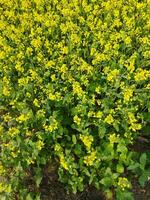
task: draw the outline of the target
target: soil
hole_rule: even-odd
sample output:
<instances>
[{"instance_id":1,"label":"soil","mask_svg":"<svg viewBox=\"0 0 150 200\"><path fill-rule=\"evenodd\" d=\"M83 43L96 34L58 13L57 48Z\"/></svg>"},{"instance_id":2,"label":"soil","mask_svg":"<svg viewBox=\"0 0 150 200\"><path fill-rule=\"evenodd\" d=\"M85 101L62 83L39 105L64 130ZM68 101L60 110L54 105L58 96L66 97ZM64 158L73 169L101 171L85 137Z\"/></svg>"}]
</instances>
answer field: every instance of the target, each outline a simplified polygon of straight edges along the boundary
<instances>
[{"instance_id":1,"label":"soil","mask_svg":"<svg viewBox=\"0 0 150 200\"><path fill-rule=\"evenodd\" d=\"M41 199L44 200L106 200L106 198L102 191L96 190L95 188L89 187L83 192L75 194L67 194L66 189L65 191L64 187L58 180L55 170L50 170L51 172L50 174L44 173L46 174L41 185L41 192L42 194ZM133 178L132 182L132 186L133 186L132 190L134 197L135 200L150 200L150 181L146 183L145 187L143 188L139 185L138 180L135 178ZM143 137L139 137L133 146L129 147L134 151L141 152L150 152L150 140ZM47 171L48 173L49 169L45 169L45 173Z\"/></svg>"},{"instance_id":2,"label":"soil","mask_svg":"<svg viewBox=\"0 0 150 200\"><path fill-rule=\"evenodd\" d=\"M63 185L59 182L57 180L53 181L49 181L49 183L47 183L47 178L45 178L42 183L41 188L41 194L42 192L41 199L44 200L106 200L106 198L102 191L99 191L94 188L90 187L88 188L83 192L75 194L67 194L66 190L65 190ZM147 183L144 188L141 188L137 180L135 179L133 179L132 186L133 184L133 188L132 190L134 197L135 200L150 200L150 181L148 182ZM116 198L112 199L115 200L115 199Z\"/></svg>"},{"instance_id":3,"label":"soil","mask_svg":"<svg viewBox=\"0 0 150 200\"><path fill-rule=\"evenodd\" d=\"M64 187L65 186L58 181L57 170L57 166L54 164L50 164L52 165L45 166L44 170L43 168L44 176L42 182L40 185L40 189L41 197L42 200L106 200L106 198L103 192L92 187L87 187L85 191L75 194L68 194ZM150 200L150 180L146 183L144 188L141 187L138 182L137 178L134 177L132 180L132 190L134 197L135 200ZM128 147L134 151L141 152L150 152L150 140L148 139L147 141L142 138L140 138L133 144L135 145ZM29 185L31 186L31 190L30 191L34 190L33 183L28 181L28 187ZM115 200L115 197L112 199Z\"/></svg>"}]
</instances>

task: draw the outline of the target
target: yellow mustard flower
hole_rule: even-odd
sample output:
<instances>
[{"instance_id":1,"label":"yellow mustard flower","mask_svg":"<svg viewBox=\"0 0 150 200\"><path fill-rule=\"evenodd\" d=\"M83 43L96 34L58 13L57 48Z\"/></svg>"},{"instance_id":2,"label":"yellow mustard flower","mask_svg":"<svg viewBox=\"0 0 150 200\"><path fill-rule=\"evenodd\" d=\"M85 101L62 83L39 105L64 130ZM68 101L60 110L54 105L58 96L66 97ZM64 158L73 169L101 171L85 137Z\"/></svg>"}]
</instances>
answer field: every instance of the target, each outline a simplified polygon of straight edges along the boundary
<instances>
[{"instance_id":1,"label":"yellow mustard flower","mask_svg":"<svg viewBox=\"0 0 150 200\"><path fill-rule=\"evenodd\" d=\"M150 79L150 71L146 70L140 68L140 69L137 70L134 75L135 81L139 82L138 81L148 80L149 77Z\"/></svg>"},{"instance_id":2,"label":"yellow mustard flower","mask_svg":"<svg viewBox=\"0 0 150 200\"><path fill-rule=\"evenodd\" d=\"M36 146L38 150L41 150L44 146L44 142L41 140L40 140L36 142Z\"/></svg>"},{"instance_id":3,"label":"yellow mustard flower","mask_svg":"<svg viewBox=\"0 0 150 200\"><path fill-rule=\"evenodd\" d=\"M16 121L19 121L17 122L21 123L28 120L29 118L29 114L28 113L26 114L21 114L18 118L17 116Z\"/></svg>"},{"instance_id":4,"label":"yellow mustard flower","mask_svg":"<svg viewBox=\"0 0 150 200\"><path fill-rule=\"evenodd\" d=\"M109 135L109 140L111 144L113 144L119 142L119 136L114 133L113 133Z\"/></svg>"},{"instance_id":5,"label":"yellow mustard flower","mask_svg":"<svg viewBox=\"0 0 150 200\"><path fill-rule=\"evenodd\" d=\"M6 170L5 169L1 163L0 164L0 175L4 174Z\"/></svg>"},{"instance_id":6,"label":"yellow mustard flower","mask_svg":"<svg viewBox=\"0 0 150 200\"><path fill-rule=\"evenodd\" d=\"M54 81L56 80L56 75L54 74L51 75L51 80Z\"/></svg>"},{"instance_id":7,"label":"yellow mustard flower","mask_svg":"<svg viewBox=\"0 0 150 200\"><path fill-rule=\"evenodd\" d=\"M76 124L79 125L80 125L81 121L81 117L80 119L76 114L73 119Z\"/></svg>"},{"instance_id":8,"label":"yellow mustard flower","mask_svg":"<svg viewBox=\"0 0 150 200\"><path fill-rule=\"evenodd\" d=\"M36 107L40 107L38 99L35 98L33 102L33 103Z\"/></svg>"},{"instance_id":9,"label":"yellow mustard flower","mask_svg":"<svg viewBox=\"0 0 150 200\"><path fill-rule=\"evenodd\" d=\"M128 128L134 131L139 130L142 128L142 125L137 123L132 123L130 127Z\"/></svg>"},{"instance_id":10,"label":"yellow mustard flower","mask_svg":"<svg viewBox=\"0 0 150 200\"><path fill-rule=\"evenodd\" d=\"M115 69L113 70L109 73L108 72L107 79L108 81L112 82L116 79L119 74L119 70Z\"/></svg>"},{"instance_id":11,"label":"yellow mustard flower","mask_svg":"<svg viewBox=\"0 0 150 200\"><path fill-rule=\"evenodd\" d=\"M105 122L111 125L114 121L114 119L110 113L104 120L104 122Z\"/></svg>"},{"instance_id":12,"label":"yellow mustard flower","mask_svg":"<svg viewBox=\"0 0 150 200\"><path fill-rule=\"evenodd\" d=\"M128 111L128 115L130 124L137 122L137 121L133 113L129 112Z\"/></svg>"},{"instance_id":13,"label":"yellow mustard flower","mask_svg":"<svg viewBox=\"0 0 150 200\"><path fill-rule=\"evenodd\" d=\"M10 94L10 88L9 90L8 86L4 86L3 89L3 95L5 96L9 96Z\"/></svg>"},{"instance_id":14,"label":"yellow mustard flower","mask_svg":"<svg viewBox=\"0 0 150 200\"><path fill-rule=\"evenodd\" d=\"M78 82L74 82L72 88L73 86L73 94L77 94L80 98L82 96L83 92L83 91L79 83Z\"/></svg>"},{"instance_id":15,"label":"yellow mustard flower","mask_svg":"<svg viewBox=\"0 0 150 200\"><path fill-rule=\"evenodd\" d=\"M10 191L12 190L10 185L8 185L5 183L0 182L0 193L4 192L8 193L12 192Z\"/></svg>"},{"instance_id":16,"label":"yellow mustard flower","mask_svg":"<svg viewBox=\"0 0 150 200\"><path fill-rule=\"evenodd\" d=\"M102 118L103 114L101 111L99 111L96 113L96 117L100 119Z\"/></svg>"},{"instance_id":17,"label":"yellow mustard flower","mask_svg":"<svg viewBox=\"0 0 150 200\"><path fill-rule=\"evenodd\" d=\"M94 139L92 135L80 135L80 138L82 142L83 142L87 149L88 150L90 150L92 143Z\"/></svg>"},{"instance_id":18,"label":"yellow mustard flower","mask_svg":"<svg viewBox=\"0 0 150 200\"><path fill-rule=\"evenodd\" d=\"M92 166L93 165L96 158L96 151L92 151L90 154L90 155L84 157L84 163L88 166Z\"/></svg>"},{"instance_id":19,"label":"yellow mustard flower","mask_svg":"<svg viewBox=\"0 0 150 200\"><path fill-rule=\"evenodd\" d=\"M69 170L69 168L68 164L65 160L64 155L60 155L60 164L65 170Z\"/></svg>"},{"instance_id":20,"label":"yellow mustard flower","mask_svg":"<svg viewBox=\"0 0 150 200\"><path fill-rule=\"evenodd\" d=\"M10 129L9 127L8 134L13 137L14 136L18 135L20 133L20 129L19 131L16 127L11 127Z\"/></svg>"},{"instance_id":21,"label":"yellow mustard flower","mask_svg":"<svg viewBox=\"0 0 150 200\"><path fill-rule=\"evenodd\" d=\"M133 89L129 88L128 89L124 89L124 100L125 102L129 102L130 101L132 96L133 96Z\"/></svg>"},{"instance_id":22,"label":"yellow mustard flower","mask_svg":"<svg viewBox=\"0 0 150 200\"><path fill-rule=\"evenodd\" d=\"M131 186L131 185L128 180L127 178L123 177L119 177L118 182L118 186L123 190L127 189L125 188L130 188Z\"/></svg>"}]
</instances>

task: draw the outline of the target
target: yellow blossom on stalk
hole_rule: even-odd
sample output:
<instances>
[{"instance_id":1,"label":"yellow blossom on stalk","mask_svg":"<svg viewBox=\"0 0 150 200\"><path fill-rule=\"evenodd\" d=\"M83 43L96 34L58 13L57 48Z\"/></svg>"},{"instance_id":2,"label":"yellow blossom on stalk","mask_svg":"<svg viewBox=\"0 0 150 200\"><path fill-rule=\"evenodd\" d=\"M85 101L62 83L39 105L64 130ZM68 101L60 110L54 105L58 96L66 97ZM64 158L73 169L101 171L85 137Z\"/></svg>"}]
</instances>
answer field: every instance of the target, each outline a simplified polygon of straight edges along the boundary
<instances>
[{"instance_id":1,"label":"yellow blossom on stalk","mask_svg":"<svg viewBox=\"0 0 150 200\"><path fill-rule=\"evenodd\" d=\"M94 111L89 111L88 113L88 117L94 117L95 115Z\"/></svg>"},{"instance_id":2,"label":"yellow blossom on stalk","mask_svg":"<svg viewBox=\"0 0 150 200\"><path fill-rule=\"evenodd\" d=\"M62 146L61 148L60 144L56 143L58 144L55 144L54 150L58 152L62 150Z\"/></svg>"},{"instance_id":3,"label":"yellow blossom on stalk","mask_svg":"<svg viewBox=\"0 0 150 200\"><path fill-rule=\"evenodd\" d=\"M41 41L40 38L36 38L38 39L34 39L31 41L31 45L36 48L38 49L41 45Z\"/></svg>"},{"instance_id":4,"label":"yellow blossom on stalk","mask_svg":"<svg viewBox=\"0 0 150 200\"><path fill-rule=\"evenodd\" d=\"M127 44L127 45L131 43L132 41L130 37L128 35L124 40L125 44Z\"/></svg>"},{"instance_id":5,"label":"yellow blossom on stalk","mask_svg":"<svg viewBox=\"0 0 150 200\"><path fill-rule=\"evenodd\" d=\"M95 90L96 93L99 94L101 93L101 87L99 86L97 86Z\"/></svg>"},{"instance_id":6,"label":"yellow blossom on stalk","mask_svg":"<svg viewBox=\"0 0 150 200\"><path fill-rule=\"evenodd\" d=\"M38 76L37 72L31 69L29 71L31 75L31 80L34 80L38 78Z\"/></svg>"},{"instance_id":7,"label":"yellow blossom on stalk","mask_svg":"<svg viewBox=\"0 0 150 200\"><path fill-rule=\"evenodd\" d=\"M81 117L80 119L76 114L73 119L76 124L79 125L80 125L81 121Z\"/></svg>"},{"instance_id":8,"label":"yellow blossom on stalk","mask_svg":"<svg viewBox=\"0 0 150 200\"><path fill-rule=\"evenodd\" d=\"M134 75L135 81L139 82L138 81L148 80L146 79L150 78L150 71L139 68L139 70L138 68Z\"/></svg>"},{"instance_id":9,"label":"yellow blossom on stalk","mask_svg":"<svg viewBox=\"0 0 150 200\"><path fill-rule=\"evenodd\" d=\"M119 74L119 70L115 69L113 70L112 71L108 73L107 78L108 81L112 82L116 79Z\"/></svg>"},{"instance_id":10,"label":"yellow blossom on stalk","mask_svg":"<svg viewBox=\"0 0 150 200\"><path fill-rule=\"evenodd\" d=\"M93 140L94 140L92 135L80 135L80 138L82 142L83 142L87 149L88 150L90 150Z\"/></svg>"},{"instance_id":11,"label":"yellow blossom on stalk","mask_svg":"<svg viewBox=\"0 0 150 200\"><path fill-rule=\"evenodd\" d=\"M137 122L137 121L133 113L129 112L128 111L128 115L130 124Z\"/></svg>"},{"instance_id":12,"label":"yellow blossom on stalk","mask_svg":"<svg viewBox=\"0 0 150 200\"><path fill-rule=\"evenodd\" d=\"M104 114L100 111L99 110L96 114L96 117L101 119L103 115Z\"/></svg>"},{"instance_id":13,"label":"yellow blossom on stalk","mask_svg":"<svg viewBox=\"0 0 150 200\"><path fill-rule=\"evenodd\" d=\"M67 66L64 64L63 64L60 69L60 72L65 73L67 72Z\"/></svg>"},{"instance_id":14,"label":"yellow blossom on stalk","mask_svg":"<svg viewBox=\"0 0 150 200\"><path fill-rule=\"evenodd\" d=\"M5 169L1 163L0 164L0 175L4 174L6 170Z\"/></svg>"},{"instance_id":15,"label":"yellow blossom on stalk","mask_svg":"<svg viewBox=\"0 0 150 200\"><path fill-rule=\"evenodd\" d=\"M32 132L27 130L25 134L27 136L32 136Z\"/></svg>"},{"instance_id":16,"label":"yellow blossom on stalk","mask_svg":"<svg viewBox=\"0 0 150 200\"><path fill-rule=\"evenodd\" d=\"M6 184L7 183L0 182L0 193L5 192L6 193L10 193L12 189L11 190L11 186Z\"/></svg>"},{"instance_id":17,"label":"yellow blossom on stalk","mask_svg":"<svg viewBox=\"0 0 150 200\"><path fill-rule=\"evenodd\" d=\"M10 88L9 90L8 86L4 86L3 89L3 95L5 96L9 96L10 94Z\"/></svg>"},{"instance_id":18,"label":"yellow blossom on stalk","mask_svg":"<svg viewBox=\"0 0 150 200\"><path fill-rule=\"evenodd\" d=\"M13 127L12 127L10 128L9 129L8 134L13 137L14 136L18 135L20 132L17 128Z\"/></svg>"},{"instance_id":19,"label":"yellow blossom on stalk","mask_svg":"<svg viewBox=\"0 0 150 200\"><path fill-rule=\"evenodd\" d=\"M11 120L12 119L10 115L8 114L7 113L4 117L4 122L7 122Z\"/></svg>"},{"instance_id":20,"label":"yellow blossom on stalk","mask_svg":"<svg viewBox=\"0 0 150 200\"><path fill-rule=\"evenodd\" d=\"M138 123L137 122L136 124L137 120L134 115L133 113L129 112L128 113L129 121L130 125L129 129L134 131L139 130L142 128L142 125Z\"/></svg>"},{"instance_id":21,"label":"yellow blossom on stalk","mask_svg":"<svg viewBox=\"0 0 150 200\"><path fill-rule=\"evenodd\" d=\"M54 61L51 60L47 62L45 66L47 70L48 69L53 68L54 64L55 64Z\"/></svg>"},{"instance_id":22,"label":"yellow blossom on stalk","mask_svg":"<svg viewBox=\"0 0 150 200\"><path fill-rule=\"evenodd\" d=\"M21 114L20 116L16 118L16 122L17 120L20 124L21 123L28 120L29 119L29 115L27 114Z\"/></svg>"},{"instance_id":23,"label":"yellow blossom on stalk","mask_svg":"<svg viewBox=\"0 0 150 200\"><path fill-rule=\"evenodd\" d=\"M62 48L62 53L64 54L68 54L68 47L66 46Z\"/></svg>"},{"instance_id":24,"label":"yellow blossom on stalk","mask_svg":"<svg viewBox=\"0 0 150 200\"><path fill-rule=\"evenodd\" d=\"M79 83L78 82L74 82L72 86L73 88L73 94L77 94L80 98L82 96L83 92L83 91Z\"/></svg>"},{"instance_id":25,"label":"yellow blossom on stalk","mask_svg":"<svg viewBox=\"0 0 150 200\"><path fill-rule=\"evenodd\" d=\"M129 88L128 89L124 89L124 101L126 102L130 101L132 96L133 96L133 89Z\"/></svg>"},{"instance_id":26,"label":"yellow blossom on stalk","mask_svg":"<svg viewBox=\"0 0 150 200\"><path fill-rule=\"evenodd\" d=\"M60 164L65 170L69 170L69 168L68 164L65 160L63 153L61 156L60 154Z\"/></svg>"},{"instance_id":27,"label":"yellow blossom on stalk","mask_svg":"<svg viewBox=\"0 0 150 200\"><path fill-rule=\"evenodd\" d=\"M132 123L130 127L128 128L134 131L139 130L142 128L142 125L137 123Z\"/></svg>"},{"instance_id":28,"label":"yellow blossom on stalk","mask_svg":"<svg viewBox=\"0 0 150 200\"><path fill-rule=\"evenodd\" d=\"M35 98L33 102L33 103L36 107L40 107L38 99Z\"/></svg>"},{"instance_id":29,"label":"yellow blossom on stalk","mask_svg":"<svg viewBox=\"0 0 150 200\"><path fill-rule=\"evenodd\" d=\"M104 122L105 122L111 125L114 121L114 119L110 113L104 120Z\"/></svg>"},{"instance_id":30,"label":"yellow blossom on stalk","mask_svg":"<svg viewBox=\"0 0 150 200\"><path fill-rule=\"evenodd\" d=\"M103 70L104 74L108 75L106 74L110 71L110 67L105 67Z\"/></svg>"},{"instance_id":31,"label":"yellow blossom on stalk","mask_svg":"<svg viewBox=\"0 0 150 200\"><path fill-rule=\"evenodd\" d=\"M41 150L44 146L44 142L40 140L36 142L36 146L38 150Z\"/></svg>"},{"instance_id":32,"label":"yellow blossom on stalk","mask_svg":"<svg viewBox=\"0 0 150 200\"><path fill-rule=\"evenodd\" d=\"M24 85L28 84L29 80L29 77L23 77L19 79L18 78L18 82L19 86L26 86Z\"/></svg>"},{"instance_id":33,"label":"yellow blossom on stalk","mask_svg":"<svg viewBox=\"0 0 150 200\"><path fill-rule=\"evenodd\" d=\"M29 165L31 164L34 164L36 162L31 158L27 159L26 160Z\"/></svg>"},{"instance_id":34,"label":"yellow blossom on stalk","mask_svg":"<svg viewBox=\"0 0 150 200\"><path fill-rule=\"evenodd\" d=\"M131 186L131 185L128 180L127 178L123 177L119 177L118 182L118 186L123 190L125 190L125 188L130 188Z\"/></svg>"},{"instance_id":35,"label":"yellow blossom on stalk","mask_svg":"<svg viewBox=\"0 0 150 200\"><path fill-rule=\"evenodd\" d=\"M88 166L92 166L96 158L96 151L92 151L89 155L84 157L84 163Z\"/></svg>"},{"instance_id":36,"label":"yellow blossom on stalk","mask_svg":"<svg viewBox=\"0 0 150 200\"><path fill-rule=\"evenodd\" d=\"M150 83L148 83L145 88L149 90L150 90Z\"/></svg>"},{"instance_id":37,"label":"yellow blossom on stalk","mask_svg":"<svg viewBox=\"0 0 150 200\"><path fill-rule=\"evenodd\" d=\"M49 96L49 99L53 101L54 100L56 100L56 95L51 93L47 96Z\"/></svg>"},{"instance_id":38,"label":"yellow blossom on stalk","mask_svg":"<svg viewBox=\"0 0 150 200\"><path fill-rule=\"evenodd\" d=\"M11 154L13 158L17 158L17 153L15 152L11 152Z\"/></svg>"},{"instance_id":39,"label":"yellow blossom on stalk","mask_svg":"<svg viewBox=\"0 0 150 200\"><path fill-rule=\"evenodd\" d=\"M57 80L56 79L56 75L55 74L51 75L52 82L53 81Z\"/></svg>"},{"instance_id":40,"label":"yellow blossom on stalk","mask_svg":"<svg viewBox=\"0 0 150 200\"><path fill-rule=\"evenodd\" d=\"M113 144L119 142L119 136L114 133L112 134L110 134L109 137L110 144Z\"/></svg>"},{"instance_id":41,"label":"yellow blossom on stalk","mask_svg":"<svg viewBox=\"0 0 150 200\"><path fill-rule=\"evenodd\" d=\"M21 63L17 63L15 67L15 68L18 72L22 72L23 74L24 70L24 69L21 65Z\"/></svg>"}]
</instances>

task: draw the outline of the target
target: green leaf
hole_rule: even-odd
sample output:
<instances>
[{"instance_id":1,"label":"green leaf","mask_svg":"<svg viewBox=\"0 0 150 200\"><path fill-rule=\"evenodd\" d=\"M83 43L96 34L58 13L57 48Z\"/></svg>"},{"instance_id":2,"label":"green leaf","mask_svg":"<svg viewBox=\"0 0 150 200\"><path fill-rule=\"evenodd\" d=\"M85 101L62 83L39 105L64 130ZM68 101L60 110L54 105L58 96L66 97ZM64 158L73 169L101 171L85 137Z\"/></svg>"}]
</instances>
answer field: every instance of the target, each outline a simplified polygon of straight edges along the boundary
<instances>
[{"instance_id":1,"label":"green leaf","mask_svg":"<svg viewBox=\"0 0 150 200\"><path fill-rule=\"evenodd\" d=\"M139 167L141 165L138 163L134 163L136 164L131 165L126 169L130 170L134 170L133 171Z\"/></svg>"},{"instance_id":2,"label":"green leaf","mask_svg":"<svg viewBox=\"0 0 150 200\"><path fill-rule=\"evenodd\" d=\"M124 168L122 164L117 164L117 168L116 169L118 173L123 173L124 172Z\"/></svg>"},{"instance_id":3,"label":"green leaf","mask_svg":"<svg viewBox=\"0 0 150 200\"><path fill-rule=\"evenodd\" d=\"M36 184L38 188L42 180L42 175L38 175L37 177L36 175Z\"/></svg>"},{"instance_id":4,"label":"green leaf","mask_svg":"<svg viewBox=\"0 0 150 200\"><path fill-rule=\"evenodd\" d=\"M139 178L139 182L142 188L143 187L145 186L145 182L149 179L148 178L146 174L142 174Z\"/></svg>"},{"instance_id":5,"label":"green leaf","mask_svg":"<svg viewBox=\"0 0 150 200\"><path fill-rule=\"evenodd\" d=\"M126 191L122 192L124 191L117 191L116 194L116 200L134 200L133 196L131 192Z\"/></svg>"},{"instance_id":6,"label":"green leaf","mask_svg":"<svg viewBox=\"0 0 150 200\"><path fill-rule=\"evenodd\" d=\"M142 187L144 187L146 182L147 180L148 182L148 177L150 177L150 170L145 170L141 176L139 178L139 182Z\"/></svg>"},{"instance_id":7,"label":"green leaf","mask_svg":"<svg viewBox=\"0 0 150 200\"><path fill-rule=\"evenodd\" d=\"M76 144L77 140L75 135L72 135L72 140L73 144Z\"/></svg>"},{"instance_id":8,"label":"green leaf","mask_svg":"<svg viewBox=\"0 0 150 200\"><path fill-rule=\"evenodd\" d=\"M33 199L30 194L30 193L26 196L26 200L33 200Z\"/></svg>"},{"instance_id":9,"label":"green leaf","mask_svg":"<svg viewBox=\"0 0 150 200\"><path fill-rule=\"evenodd\" d=\"M36 169L35 181L37 186L38 188L41 182L43 177L42 174L42 173L40 168L36 168Z\"/></svg>"},{"instance_id":10,"label":"green leaf","mask_svg":"<svg viewBox=\"0 0 150 200\"><path fill-rule=\"evenodd\" d=\"M101 179L100 183L104 185L106 187L110 187L112 183L112 181L111 177L103 177L105 178Z\"/></svg>"},{"instance_id":11,"label":"green leaf","mask_svg":"<svg viewBox=\"0 0 150 200\"><path fill-rule=\"evenodd\" d=\"M106 132L106 130L105 126L99 126L98 130L99 136L101 139L103 138Z\"/></svg>"},{"instance_id":12,"label":"green leaf","mask_svg":"<svg viewBox=\"0 0 150 200\"><path fill-rule=\"evenodd\" d=\"M145 167L147 158L146 153L143 153L140 158L140 162L143 167L141 168L144 168Z\"/></svg>"}]
</instances>

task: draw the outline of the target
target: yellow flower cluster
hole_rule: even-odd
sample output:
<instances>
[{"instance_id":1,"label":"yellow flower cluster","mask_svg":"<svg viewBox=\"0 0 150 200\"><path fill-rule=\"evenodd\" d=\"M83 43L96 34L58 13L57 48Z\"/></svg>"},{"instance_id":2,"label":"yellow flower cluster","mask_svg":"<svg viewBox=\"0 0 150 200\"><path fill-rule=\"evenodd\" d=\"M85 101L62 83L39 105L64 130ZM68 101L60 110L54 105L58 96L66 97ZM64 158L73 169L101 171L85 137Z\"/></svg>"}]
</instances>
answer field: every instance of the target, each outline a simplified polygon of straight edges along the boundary
<instances>
[{"instance_id":1,"label":"yellow flower cluster","mask_svg":"<svg viewBox=\"0 0 150 200\"><path fill-rule=\"evenodd\" d=\"M104 120L104 122L105 122L111 125L114 121L114 119L112 115L110 113L109 116L108 114Z\"/></svg>"},{"instance_id":2,"label":"yellow flower cluster","mask_svg":"<svg viewBox=\"0 0 150 200\"><path fill-rule=\"evenodd\" d=\"M96 151L92 151L89 155L84 157L84 163L88 166L92 166L96 158Z\"/></svg>"},{"instance_id":3,"label":"yellow flower cluster","mask_svg":"<svg viewBox=\"0 0 150 200\"><path fill-rule=\"evenodd\" d=\"M17 122L21 123L28 120L30 117L28 113L26 114L22 114L18 117L16 119Z\"/></svg>"},{"instance_id":4,"label":"yellow flower cluster","mask_svg":"<svg viewBox=\"0 0 150 200\"><path fill-rule=\"evenodd\" d=\"M112 135L112 132L109 136L109 137L110 144L114 145L112 144L117 143L119 142L119 135L116 135L114 132Z\"/></svg>"},{"instance_id":5,"label":"yellow flower cluster","mask_svg":"<svg viewBox=\"0 0 150 200\"><path fill-rule=\"evenodd\" d=\"M68 163L66 162L64 156L62 155L64 154L60 155L60 164L65 170L69 170Z\"/></svg>"},{"instance_id":6,"label":"yellow flower cluster","mask_svg":"<svg viewBox=\"0 0 150 200\"><path fill-rule=\"evenodd\" d=\"M1 183L0 181L0 193L6 192L4 193L10 193L12 189L11 190L11 186L5 183Z\"/></svg>"},{"instance_id":7,"label":"yellow flower cluster","mask_svg":"<svg viewBox=\"0 0 150 200\"><path fill-rule=\"evenodd\" d=\"M80 98L83 94L83 91L79 83L78 82L74 82L72 86L73 88L73 94L77 94Z\"/></svg>"},{"instance_id":8,"label":"yellow flower cluster","mask_svg":"<svg viewBox=\"0 0 150 200\"><path fill-rule=\"evenodd\" d=\"M118 182L118 186L123 190L127 189L125 188L130 188L131 186L131 185L128 180L127 178L123 177L119 177Z\"/></svg>"},{"instance_id":9,"label":"yellow flower cluster","mask_svg":"<svg viewBox=\"0 0 150 200\"><path fill-rule=\"evenodd\" d=\"M99 186L99 178L105 175L106 168L111 165L115 170L113 160L116 154L115 143L121 148L119 140L123 141L125 148L136 136L135 132L141 130L147 123L146 115L149 109L149 95L150 83L149 61L150 53L149 49L150 41L149 33L150 27L150 0L139 1L135 0L51 0L2 0L1 4L0 39L0 112L1 117L0 134L0 141L2 148L0 160L8 161L4 168L13 169L24 163L28 165L40 163L43 158L47 158L44 153L49 149L50 157L58 157L61 167L61 177L63 181L67 179L73 190L82 189L80 179L84 175L83 171L88 173L89 166L94 177L93 184ZM12 177L8 174L11 184L14 180L18 183L18 177L22 177L24 168L22 167L16 176ZM128 181L124 178L119 178L118 187L128 188ZM103 167L103 171L98 163L94 164L101 155L107 160ZM122 159L127 167L126 155L121 152ZM96 174L97 170L102 171L101 175ZM6 186L0 185L4 189L9 190ZM22 187L18 186L18 188L12 189L16 191ZM42 157L40 161L38 151ZM67 171L63 175L63 168ZM9 199L14 199L12 194ZM85 147L85 152L81 151Z\"/></svg>"},{"instance_id":10,"label":"yellow flower cluster","mask_svg":"<svg viewBox=\"0 0 150 200\"><path fill-rule=\"evenodd\" d=\"M49 132L52 132L58 129L58 121L51 116L50 118L51 122L50 120L50 125L44 125L44 129Z\"/></svg>"},{"instance_id":11,"label":"yellow flower cluster","mask_svg":"<svg viewBox=\"0 0 150 200\"><path fill-rule=\"evenodd\" d=\"M89 151L91 148L92 143L94 139L92 135L80 135L80 138L82 142L83 142L87 149Z\"/></svg>"},{"instance_id":12,"label":"yellow flower cluster","mask_svg":"<svg viewBox=\"0 0 150 200\"><path fill-rule=\"evenodd\" d=\"M76 114L73 119L75 123L79 126L81 122L81 118L79 118Z\"/></svg>"},{"instance_id":13,"label":"yellow flower cluster","mask_svg":"<svg viewBox=\"0 0 150 200\"><path fill-rule=\"evenodd\" d=\"M20 132L20 130L14 127L10 127L12 128L9 128L8 133L11 137L13 137L19 134Z\"/></svg>"},{"instance_id":14,"label":"yellow flower cluster","mask_svg":"<svg viewBox=\"0 0 150 200\"><path fill-rule=\"evenodd\" d=\"M147 70L145 70L140 68L138 69L137 70L134 75L135 81L139 82L138 81L148 80L146 79L150 78L150 72Z\"/></svg>"},{"instance_id":15,"label":"yellow flower cluster","mask_svg":"<svg viewBox=\"0 0 150 200\"><path fill-rule=\"evenodd\" d=\"M133 89L129 88L125 88L127 89L124 89L124 102L127 102L128 103L131 99L133 95L133 91L134 93Z\"/></svg>"},{"instance_id":16,"label":"yellow flower cluster","mask_svg":"<svg viewBox=\"0 0 150 200\"><path fill-rule=\"evenodd\" d=\"M133 113L129 112L128 114L130 126L129 130L130 129L134 131L139 130L142 128L141 124L137 123L136 124L137 120L134 115Z\"/></svg>"},{"instance_id":17,"label":"yellow flower cluster","mask_svg":"<svg viewBox=\"0 0 150 200\"><path fill-rule=\"evenodd\" d=\"M36 142L36 146L38 150L41 150L44 146L44 142L41 140L40 140Z\"/></svg>"},{"instance_id":18,"label":"yellow flower cluster","mask_svg":"<svg viewBox=\"0 0 150 200\"><path fill-rule=\"evenodd\" d=\"M109 74L108 72L107 79L107 80L111 82L115 81L117 77L119 74L119 70L116 69L112 70Z\"/></svg>"}]
</instances>

